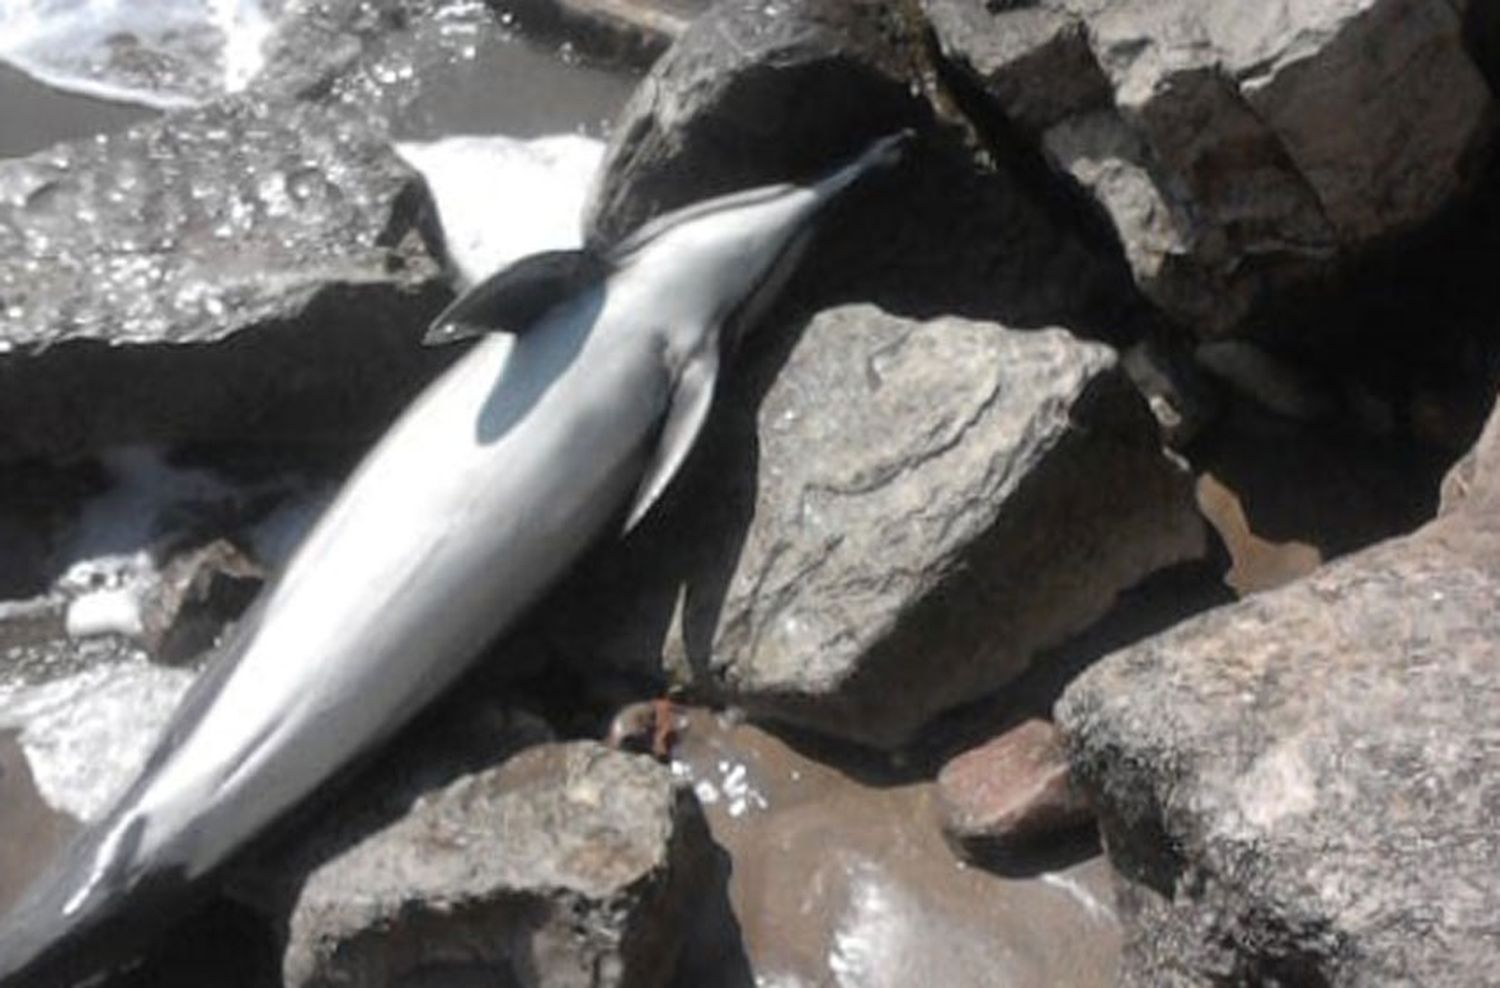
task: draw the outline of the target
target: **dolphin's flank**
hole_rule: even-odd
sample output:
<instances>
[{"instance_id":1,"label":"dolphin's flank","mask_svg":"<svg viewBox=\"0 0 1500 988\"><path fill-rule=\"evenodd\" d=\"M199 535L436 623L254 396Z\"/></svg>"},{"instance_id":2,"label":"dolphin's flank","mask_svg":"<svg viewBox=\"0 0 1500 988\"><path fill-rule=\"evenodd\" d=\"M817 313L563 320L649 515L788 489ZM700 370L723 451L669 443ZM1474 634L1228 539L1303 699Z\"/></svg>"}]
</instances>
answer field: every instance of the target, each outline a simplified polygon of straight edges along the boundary
<instances>
[{"instance_id":1,"label":"dolphin's flank","mask_svg":"<svg viewBox=\"0 0 1500 988\"><path fill-rule=\"evenodd\" d=\"M489 641L509 626L614 521L632 525L650 508L684 459L707 415L722 353L778 287L819 210L862 175L897 158L907 135L888 136L815 183L761 188L697 204L656 219L608 250L550 253L527 258L477 286L440 316L428 336L436 341L482 335L478 343L419 397L372 450L274 583L268 587L186 698L139 778L100 823L85 830L0 923L0 988L62 988L124 959L230 856L361 753L388 736L457 677Z\"/></svg>"}]
</instances>

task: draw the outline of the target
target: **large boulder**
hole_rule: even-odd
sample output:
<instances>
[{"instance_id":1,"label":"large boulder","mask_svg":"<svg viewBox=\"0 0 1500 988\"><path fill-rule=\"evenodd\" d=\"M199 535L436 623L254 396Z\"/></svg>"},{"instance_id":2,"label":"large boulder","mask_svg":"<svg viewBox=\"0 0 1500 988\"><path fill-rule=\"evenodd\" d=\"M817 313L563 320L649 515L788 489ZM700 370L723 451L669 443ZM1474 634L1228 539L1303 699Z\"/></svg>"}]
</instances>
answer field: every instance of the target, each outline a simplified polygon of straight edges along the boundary
<instances>
[{"instance_id":1,"label":"large boulder","mask_svg":"<svg viewBox=\"0 0 1500 988\"><path fill-rule=\"evenodd\" d=\"M413 346L421 328L448 296L426 232L431 207L418 176L352 117L317 107L235 99L0 165L0 457L65 454L116 443L263 438L298 440L368 433L389 417L443 358Z\"/></svg>"},{"instance_id":2,"label":"large boulder","mask_svg":"<svg viewBox=\"0 0 1500 988\"><path fill-rule=\"evenodd\" d=\"M1464 4L1436 4L1413 0L1321 0L1304 4L1131 0L1043 0L1035 5L987 4L981 0L924 0L943 50L998 109L1041 144L1057 169L1077 182L1113 222L1141 288L1171 315L1207 335L1238 328L1275 291L1329 272L1336 261L1427 221L1464 190L1474 152L1491 132L1491 93L1465 42Z\"/></svg>"},{"instance_id":3,"label":"large boulder","mask_svg":"<svg viewBox=\"0 0 1500 988\"><path fill-rule=\"evenodd\" d=\"M669 673L760 714L880 745L899 745L934 714L993 690L1020 673L1037 653L1080 631L1107 610L1117 593L1159 568L1200 554L1204 539L1186 476L1162 456L1155 424L1107 347L1077 341L1061 330L1021 332L958 318L911 321L860 304L821 312L800 335L738 366L689 470L657 514L624 546L598 554L543 615L552 644L581 665L603 661L649 674Z\"/></svg>"},{"instance_id":4,"label":"large boulder","mask_svg":"<svg viewBox=\"0 0 1500 988\"><path fill-rule=\"evenodd\" d=\"M971 129L946 100L924 39L925 28L912 5L815 0L767 3L730 0L705 12L654 66L618 119L608 153L595 185L586 223L589 238L607 241L665 211L703 198L777 180L799 180L821 172L879 135L910 126L922 132L905 167L838 211L805 263L802 284L815 285L819 301L872 301L905 314L959 313L1024 326L1063 324L1113 339L1124 338L1140 301L1113 244L1083 234L1075 208L1037 190L1027 177L984 162Z\"/></svg>"},{"instance_id":5,"label":"large boulder","mask_svg":"<svg viewBox=\"0 0 1500 988\"><path fill-rule=\"evenodd\" d=\"M1420 532L1343 559L1292 585L1208 614L1105 659L1069 688L1056 710L1069 741L1075 776L1093 800L1120 883L1127 937L1125 985L1285 984L1467 986L1493 979L1500 882L1499 785L1492 770L1500 756L1500 538L1486 475L1473 475L1468 497Z\"/></svg>"},{"instance_id":6,"label":"large boulder","mask_svg":"<svg viewBox=\"0 0 1500 988\"><path fill-rule=\"evenodd\" d=\"M709 841L692 794L675 786L668 770L647 758L615 752L591 742L533 745L497 767L470 773L418 797L405 814L374 828L361 813L338 813L271 871L260 873L256 895L285 917L284 983L291 988L334 985L369 988L398 984L494 984L556 988L647 988L665 983L681 946L689 899L707 875Z\"/></svg>"}]
</instances>

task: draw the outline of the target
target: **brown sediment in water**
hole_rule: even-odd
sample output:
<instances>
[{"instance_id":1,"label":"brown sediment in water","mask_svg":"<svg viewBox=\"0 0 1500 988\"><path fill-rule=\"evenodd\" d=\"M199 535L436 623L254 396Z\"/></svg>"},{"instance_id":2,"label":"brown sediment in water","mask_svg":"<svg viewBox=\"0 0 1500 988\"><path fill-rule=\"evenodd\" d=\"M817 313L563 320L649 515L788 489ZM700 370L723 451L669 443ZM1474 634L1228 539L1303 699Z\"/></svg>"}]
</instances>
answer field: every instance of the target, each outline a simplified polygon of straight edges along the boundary
<instances>
[{"instance_id":1,"label":"brown sediment in water","mask_svg":"<svg viewBox=\"0 0 1500 988\"><path fill-rule=\"evenodd\" d=\"M885 783L860 767L855 775L817 759L754 725L733 724L702 710L691 712L676 755L678 774L693 778L716 842L727 852L729 916L706 920L691 944L677 985L856 985L877 988L930 984L1024 988L1063 985L1085 988L1114 984L1120 944L1108 866L1094 847L1065 864L1038 859L1014 878L961 863L940 835L931 780Z\"/></svg>"}]
</instances>

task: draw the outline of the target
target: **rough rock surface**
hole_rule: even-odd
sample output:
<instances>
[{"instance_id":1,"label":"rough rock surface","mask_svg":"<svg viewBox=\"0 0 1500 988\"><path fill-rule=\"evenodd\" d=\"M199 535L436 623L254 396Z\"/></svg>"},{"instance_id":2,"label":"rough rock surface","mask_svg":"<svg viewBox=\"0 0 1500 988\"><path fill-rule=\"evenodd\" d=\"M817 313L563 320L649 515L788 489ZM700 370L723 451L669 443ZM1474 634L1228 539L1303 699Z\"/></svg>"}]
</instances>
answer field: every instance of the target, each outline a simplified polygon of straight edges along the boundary
<instances>
[{"instance_id":1,"label":"rough rock surface","mask_svg":"<svg viewBox=\"0 0 1500 988\"><path fill-rule=\"evenodd\" d=\"M1224 332L1241 323L1269 292L1330 269L1330 262L1430 218L1462 190L1473 153L1491 130L1491 95L1464 42L1463 6L1408 0L1320 0L1305 4L1128 0L1045 0L1035 5L986 4L981 0L925 0L942 48L1007 116L1039 139L1057 168L1077 181L1110 217L1142 289L1173 316L1206 333Z\"/></svg>"},{"instance_id":2,"label":"rough rock surface","mask_svg":"<svg viewBox=\"0 0 1500 988\"><path fill-rule=\"evenodd\" d=\"M1125 984L1474 985L1493 979L1500 845L1492 820L1500 809L1500 787L1490 769L1500 757L1500 534L1482 488L1429 527L1325 567L1300 582L1207 614L1103 660L1068 689L1056 711L1069 740L1075 775L1094 801L1109 852L1121 876L1121 903L1127 928Z\"/></svg>"},{"instance_id":3,"label":"rough rock surface","mask_svg":"<svg viewBox=\"0 0 1500 988\"><path fill-rule=\"evenodd\" d=\"M632 229L650 217L689 202L765 182L767 175L797 176L815 172L868 139L923 118L926 110L911 92L921 56L917 31L900 6L859 0L798 0L770 5L757 0L725 0L699 18L642 82L619 118L588 220L590 235L608 240Z\"/></svg>"},{"instance_id":4,"label":"rough rock surface","mask_svg":"<svg viewBox=\"0 0 1500 988\"><path fill-rule=\"evenodd\" d=\"M1019 848L1030 842L1090 822L1093 814L1072 783L1062 737L1053 724L1041 719L1031 719L949 760L938 773L937 790L943 829L966 853L983 858L988 852Z\"/></svg>"},{"instance_id":5,"label":"rough rock surface","mask_svg":"<svg viewBox=\"0 0 1500 988\"><path fill-rule=\"evenodd\" d=\"M653 216L687 202L771 181L796 180L821 172L877 135L912 126L921 134L900 170L871 181L831 216L801 266L796 286L816 286L817 309L837 301L867 301L907 315L960 314L1021 326L1068 325L1111 340L1129 336L1142 304L1115 244L1096 230L1081 231L1077 211L1034 187L1031 177L978 162L976 146L941 90L916 5L825 0L735 1L714 5L655 65L619 117L585 220L590 238L607 240Z\"/></svg>"},{"instance_id":6,"label":"rough rock surface","mask_svg":"<svg viewBox=\"0 0 1500 988\"><path fill-rule=\"evenodd\" d=\"M429 207L418 177L352 118L310 106L276 106L243 98L163 118L106 138L66 145L0 166L0 456L65 454L110 443L244 437L311 438L367 430L389 415L440 357L413 355L412 340L447 294L421 231Z\"/></svg>"},{"instance_id":7,"label":"rough rock surface","mask_svg":"<svg viewBox=\"0 0 1500 988\"><path fill-rule=\"evenodd\" d=\"M546 615L555 644L582 664L603 660L656 675L661 667L759 713L881 745L899 744L932 715L998 687L1024 669L1036 652L1058 643L1103 614L1118 592L1161 567L1199 554L1203 536L1186 478L1161 455L1155 423L1107 347L1079 342L1060 330L1021 332L956 318L919 322L893 317L872 306L847 306L818 314L787 353L767 349L737 367L693 465L661 509L625 547L596 556Z\"/></svg>"},{"instance_id":8,"label":"rough rock surface","mask_svg":"<svg viewBox=\"0 0 1500 988\"><path fill-rule=\"evenodd\" d=\"M326 829L299 858L312 864L303 881L296 866L289 870L291 903L283 970L287 986L376 986L437 983L594 988L660 985L670 971L681 943L685 899L707 862L707 834L691 794L674 786L667 770L646 758L614 752L590 742L533 746L496 768L468 775L418 799L404 817L373 831Z\"/></svg>"}]
</instances>

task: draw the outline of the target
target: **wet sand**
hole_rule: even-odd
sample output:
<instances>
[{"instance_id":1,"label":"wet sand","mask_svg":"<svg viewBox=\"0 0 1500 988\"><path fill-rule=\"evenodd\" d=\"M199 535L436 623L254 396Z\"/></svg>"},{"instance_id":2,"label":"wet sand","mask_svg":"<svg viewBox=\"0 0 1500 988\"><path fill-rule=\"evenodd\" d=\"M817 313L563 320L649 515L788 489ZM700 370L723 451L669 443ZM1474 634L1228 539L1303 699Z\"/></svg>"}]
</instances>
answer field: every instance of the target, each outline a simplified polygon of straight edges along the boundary
<instances>
[{"instance_id":1,"label":"wet sand","mask_svg":"<svg viewBox=\"0 0 1500 988\"><path fill-rule=\"evenodd\" d=\"M64 92L38 82L16 69L0 62L0 158L24 156L57 143L122 130L135 123L155 117L159 111L135 104L109 101Z\"/></svg>"}]
</instances>

